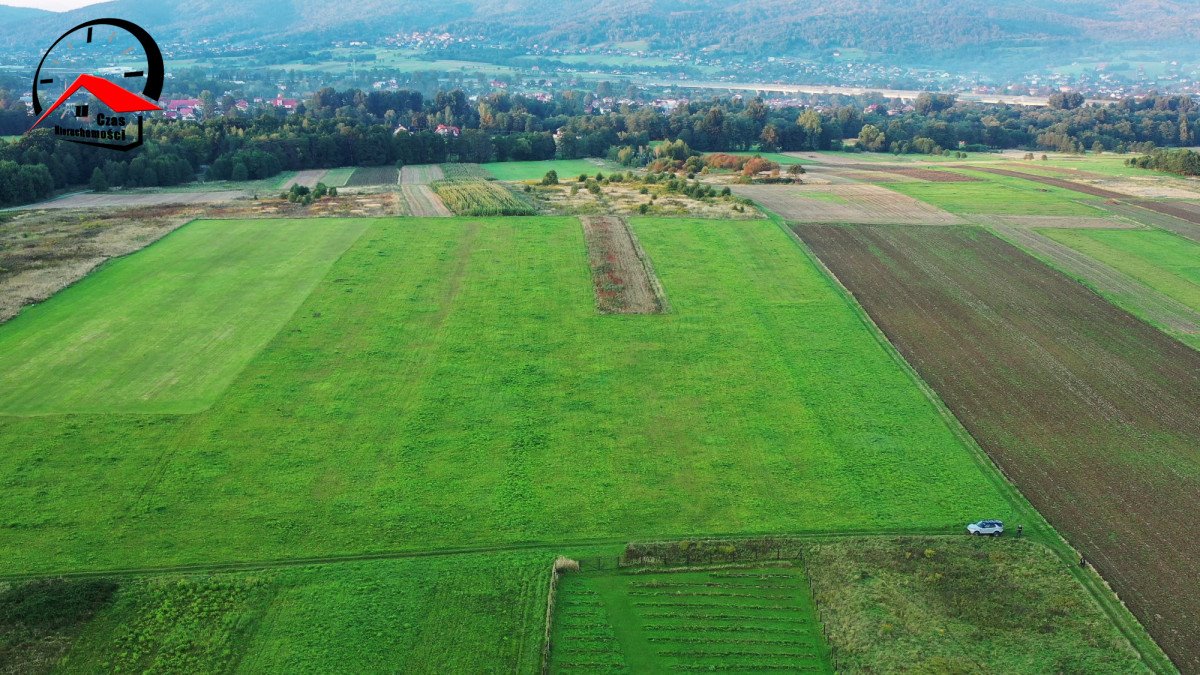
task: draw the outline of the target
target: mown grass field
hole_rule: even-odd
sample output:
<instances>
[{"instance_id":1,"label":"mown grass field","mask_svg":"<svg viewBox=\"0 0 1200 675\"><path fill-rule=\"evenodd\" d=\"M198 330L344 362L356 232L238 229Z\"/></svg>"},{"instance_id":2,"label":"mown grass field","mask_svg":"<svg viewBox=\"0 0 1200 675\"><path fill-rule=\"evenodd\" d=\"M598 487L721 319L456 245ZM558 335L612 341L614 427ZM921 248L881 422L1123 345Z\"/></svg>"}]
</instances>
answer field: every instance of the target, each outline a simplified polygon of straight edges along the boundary
<instances>
[{"instance_id":1,"label":"mown grass field","mask_svg":"<svg viewBox=\"0 0 1200 675\"><path fill-rule=\"evenodd\" d=\"M926 182L902 182L887 184L888 188L926 202L955 214L981 214L1097 217L1105 215L1099 201L1062 188L1052 187L1015 178L957 169L962 174L980 178L980 182L960 183ZM1088 200L1097 202L1095 206L1088 204Z\"/></svg>"},{"instance_id":2,"label":"mown grass field","mask_svg":"<svg viewBox=\"0 0 1200 675\"><path fill-rule=\"evenodd\" d=\"M328 187L344 187L357 169L354 167L340 167L338 168L330 169L322 180Z\"/></svg>"},{"instance_id":3,"label":"mown grass field","mask_svg":"<svg viewBox=\"0 0 1200 675\"><path fill-rule=\"evenodd\" d=\"M533 551L434 557L280 568L244 572L19 583L0 586L0 667L7 672L45 672L39 665L57 662L57 673L123 672L311 672L351 674L369 672L534 672L539 664L551 553Z\"/></svg>"},{"instance_id":4,"label":"mown grass field","mask_svg":"<svg viewBox=\"0 0 1200 675\"><path fill-rule=\"evenodd\" d=\"M672 302L672 313L653 316L597 315L581 226L568 218L374 220L211 406L192 415L77 414L0 418L1 573L25 573L278 558L528 541L556 542L715 533L866 529L954 531L980 514L1012 519L1014 508L838 290L775 223L639 219L632 223ZM160 321L187 321L185 305L164 305L157 316L133 312L122 329L135 349ZM190 362L191 344L159 340L150 351L155 360L185 363L197 371L236 360L220 353ZM113 413L167 405L162 391L120 388L104 399ZM70 292L49 301L25 323L0 326L0 337L44 329L41 317L72 311ZM59 345L47 342L20 355L3 352L4 371L28 359L51 360ZM128 257L128 265L175 266L165 245ZM203 239L248 225L198 222L179 232ZM31 393L64 409L56 379L40 378ZM77 378L73 392L109 385L101 365ZM92 276L91 284L121 288L115 265ZM84 324L62 325L58 338L85 343ZM179 384L173 395L201 399L212 390ZM109 314L125 315L127 301L110 294ZM231 301L206 313L214 317L244 310ZM226 263L215 258L208 273L220 278ZM252 306L255 289L238 284Z\"/></svg>"},{"instance_id":5,"label":"mown grass field","mask_svg":"<svg viewBox=\"0 0 1200 675\"><path fill-rule=\"evenodd\" d=\"M1200 312L1200 244L1171 233L1159 230L1066 230L1048 229L1040 231L1045 235L1099 261Z\"/></svg>"},{"instance_id":6,"label":"mown grass field","mask_svg":"<svg viewBox=\"0 0 1200 675\"><path fill-rule=\"evenodd\" d=\"M573 181L581 174L592 176L599 172L606 174L617 169L609 166L585 159L561 160L502 162L491 163L481 166L498 180L511 181L541 180L549 170L557 171L560 181Z\"/></svg>"},{"instance_id":7,"label":"mown grass field","mask_svg":"<svg viewBox=\"0 0 1200 675\"><path fill-rule=\"evenodd\" d=\"M656 571L635 573L601 572L564 575L560 584L552 640L550 672L655 672L704 671L765 672L781 670L820 673L833 672L803 568L787 563L763 568Z\"/></svg>"},{"instance_id":8,"label":"mown grass field","mask_svg":"<svg viewBox=\"0 0 1200 675\"><path fill-rule=\"evenodd\" d=\"M117 260L42 304L29 307L0 330L0 415L34 415L54 413L192 413L209 406L285 323L334 262L369 225L365 220L206 221L187 225L146 250Z\"/></svg>"}]
</instances>

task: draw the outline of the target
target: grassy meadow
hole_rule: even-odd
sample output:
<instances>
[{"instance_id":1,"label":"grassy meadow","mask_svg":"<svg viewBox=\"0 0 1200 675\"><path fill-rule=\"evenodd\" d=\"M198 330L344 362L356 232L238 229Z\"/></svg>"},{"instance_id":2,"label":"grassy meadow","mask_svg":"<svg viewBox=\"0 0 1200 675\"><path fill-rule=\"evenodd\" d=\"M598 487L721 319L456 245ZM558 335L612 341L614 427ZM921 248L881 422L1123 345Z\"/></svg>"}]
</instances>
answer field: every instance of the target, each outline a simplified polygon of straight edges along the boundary
<instances>
[{"instance_id":1,"label":"grassy meadow","mask_svg":"<svg viewBox=\"0 0 1200 675\"><path fill-rule=\"evenodd\" d=\"M222 372L228 386L182 387L114 386L109 363L82 362L70 383L39 377L10 406L31 399L70 415L0 416L1 573L52 572L529 542L577 542L694 534L862 530L956 531L971 518L1014 517L1013 507L849 302L774 223L638 219L632 225L653 263L674 311L656 316L598 316L580 226L574 218L496 218L356 220L365 228L298 305L288 305L280 328L262 320L261 276L218 256L207 263L212 278L238 280L234 295L206 292L195 299L203 308L180 301L148 312L140 295L121 295L128 269L165 274L188 263L188 252L245 229L267 238L280 227L283 248L311 240L279 221L195 223L0 328L0 342L42 333L54 339L0 352L0 372L32 359L54 364L64 342L89 349L90 324L54 318L92 311L80 300L104 300L126 349L100 353L104 361L177 364L181 373ZM199 358L187 340L144 340L166 324L193 325L192 312L252 325L253 339L235 339ZM188 415L170 414L171 392L217 397L212 405ZM160 366L146 365L130 382L153 383ZM266 345L246 360L255 339Z\"/></svg>"},{"instance_id":2,"label":"grassy meadow","mask_svg":"<svg viewBox=\"0 0 1200 675\"><path fill-rule=\"evenodd\" d=\"M705 671L764 672L787 670L820 673L834 673L803 568L787 562L760 568L726 568L568 574L560 580L550 661L550 672L656 672Z\"/></svg>"},{"instance_id":3,"label":"grassy meadow","mask_svg":"<svg viewBox=\"0 0 1200 675\"><path fill-rule=\"evenodd\" d=\"M1041 233L1111 267L1141 282L1160 293L1200 312L1200 244L1163 230L1044 229Z\"/></svg>"},{"instance_id":4,"label":"grassy meadow","mask_svg":"<svg viewBox=\"0 0 1200 675\"><path fill-rule=\"evenodd\" d=\"M1098 217L1105 215L1098 200L1061 188L1035 183L1021 179L962 170L956 172L982 179L978 182L907 182L889 183L886 187L959 215L975 214L1062 216Z\"/></svg>"},{"instance_id":5,"label":"grassy meadow","mask_svg":"<svg viewBox=\"0 0 1200 675\"><path fill-rule=\"evenodd\" d=\"M496 179L504 181L516 181L541 180L549 170L555 170L558 174L560 181L572 181L582 174L593 176L598 172L607 173L617 170L615 167L584 159L568 160L522 161L489 163L481 166Z\"/></svg>"},{"instance_id":6,"label":"grassy meadow","mask_svg":"<svg viewBox=\"0 0 1200 675\"><path fill-rule=\"evenodd\" d=\"M89 580L58 580L0 585L0 668L5 672L43 672L50 662L62 673L131 672L319 672L323 673L406 672L534 672L540 661L546 596L552 555L546 551L447 556L277 568L233 573L181 574Z\"/></svg>"},{"instance_id":7,"label":"grassy meadow","mask_svg":"<svg viewBox=\"0 0 1200 675\"><path fill-rule=\"evenodd\" d=\"M0 415L35 415L57 413L191 413L209 406L285 323L334 262L369 225L362 220L197 221L137 254L117 260L42 304L29 307L0 330Z\"/></svg>"},{"instance_id":8,"label":"grassy meadow","mask_svg":"<svg viewBox=\"0 0 1200 675\"><path fill-rule=\"evenodd\" d=\"M975 539L914 538L905 540L861 539L821 542L808 547L806 560L814 591L843 672L988 673L1080 673L1122 675L1151 672L1095 600L1090 597L1049 549L1028 539L979 540Z\"/></svg>"}]
</instances>

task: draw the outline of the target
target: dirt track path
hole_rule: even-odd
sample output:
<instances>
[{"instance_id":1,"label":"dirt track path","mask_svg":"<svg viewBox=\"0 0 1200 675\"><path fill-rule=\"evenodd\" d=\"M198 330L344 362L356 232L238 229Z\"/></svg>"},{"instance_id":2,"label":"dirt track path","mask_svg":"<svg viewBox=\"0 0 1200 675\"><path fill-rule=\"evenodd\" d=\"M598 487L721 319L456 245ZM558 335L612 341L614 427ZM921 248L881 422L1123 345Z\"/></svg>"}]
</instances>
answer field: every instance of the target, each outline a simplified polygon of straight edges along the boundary
<instances>
[{"instance_id":1,"label":"dirt track path","mask_svg":"<svg viewBox=\"0 0 1200 675\"><path fill-rule=\"evenodd\" d=\"M407 212L405 215L429 217L449 217L453 215L450 209L444 204L439 196L427 185L402 184L400 188L401 197Z\"/></svg>"}]
</instances>

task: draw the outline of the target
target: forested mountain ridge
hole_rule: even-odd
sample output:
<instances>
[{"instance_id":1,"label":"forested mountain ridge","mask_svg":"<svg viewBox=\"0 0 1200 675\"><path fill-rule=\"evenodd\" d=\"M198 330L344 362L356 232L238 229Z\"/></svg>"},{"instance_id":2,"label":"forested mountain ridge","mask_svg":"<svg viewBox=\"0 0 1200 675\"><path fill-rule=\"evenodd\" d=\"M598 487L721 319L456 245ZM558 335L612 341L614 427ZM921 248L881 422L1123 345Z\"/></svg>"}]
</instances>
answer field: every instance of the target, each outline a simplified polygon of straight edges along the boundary
<instances>
[{"instance_id":1,"label":"forested mountain ridge","mask_svg":"<svg viewBox=\"0 0 1200 675\"><path fill-rule=\"evenodd\" d=\"M234 44L302 37L351 39L435 29L528 45L585 45L647 39L656 49L706 49L751 53L856 47L873 52L904 53L918 51L941 53L1000 45L1045 47L1057 44L1118 43L1185 43L1200 39L1200 22L1195 22L1195 4L1184 0L1132 0L1120 3L1101 0L830 0L817 3L798 3L791 0L609 0L544 3L531 0L452 0L438 4L408 0L364 0L353 5L353 11L335 3L308 3L297 0L247 0L235 3L200 0L165 3L154 0L115 0L64 13L0 12L0 44L29 46L62 29L97 16L119 16L139 21L163 41L222 40Z\"/></svg>"}]
</instances>

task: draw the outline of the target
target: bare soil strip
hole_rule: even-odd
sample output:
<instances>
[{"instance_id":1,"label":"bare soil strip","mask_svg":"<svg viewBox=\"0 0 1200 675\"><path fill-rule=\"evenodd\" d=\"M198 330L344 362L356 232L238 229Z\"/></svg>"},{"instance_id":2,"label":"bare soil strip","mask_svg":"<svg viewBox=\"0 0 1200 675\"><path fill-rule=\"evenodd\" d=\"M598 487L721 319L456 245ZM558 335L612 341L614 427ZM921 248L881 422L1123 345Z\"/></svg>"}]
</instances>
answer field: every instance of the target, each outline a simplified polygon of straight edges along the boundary
<instances>
[{"instance_id":1,"label":"bare soil strip","mask_svg":"<svg viewBox=\"0 0 1200 675\"><path fill-rule=\"evenodd\" d=\"M1130 199L1129 195L1087 184L1055 178L1011 170L976 166L964 166L963 168L995 175L1014 177L1099 197L1110 199Z\"/></svg>"},{"instance_id":2,"label":"bare soil strip","mask_svg":"<svg viewBox=\"0 0 1200 675\"><path fill-rule=\"evenodd\" d=\"M299 185L304 187L313 188L320 182L329 171L325 169L318 169L316 170L309 170L297 171L294 177L284 182L281 187L282 191L287 191L294 185Z\"/></svg>"},{"instance_id":3,"label":"bare soil strip","mask_svg":"<svg viewBox=\"0 0 1200 675\"><path fill-rule=\"evenodd\" d=\"M1146 229L1142 225L1123 219L1096 217L1062 216L1041 216L979 214L968 216L972 222L997 227L1075 229Z\"/></svg>"},{"instance_id":4,"label":"bare soil strip","mask_svg":"<svg viewBox=\"0 0 1200 675\"><path fill-rule=\"evenodd\" d=\"M757 203L791 221L818 223L906 224L952 225L966 222L957 216L926 203L877 185L854 184L818 186L810 185L795 186L777 185L743 185L731 186L735 194L752 199Z\"/></svg>"},{"instance_id":5,"label":"bare soil strip","mask_svg":"<svg viewBox=\"0 0 1200 675\"><path fill-rule=\"evenodd\" d=\"M587 216L581 217L593 279L598 312L620 314L655 314L667 311L664 294L649 260L624 220L614 216Z\"/></svg>"},{"instance_id":6,"label":"bare soil strip","mask_svg":"<svg viewBox=\"0 0 1200 675\"><path fill-rule=\"evenodd\" d=\"M1152 209L1144 204L1155 204L1155 202L1139 202L1140 206L1123 204L1115 205L1106 205L1106 209L1142 224L1166 230L1200 243L1200 225L1167 213L1160 212L1156 209Z\"/></svg>"},{"instance_id":7,"label":"bare soil strip","mask_svg":"<svg viewBox=\"0 0 1200 675\"><path fill-rule=\"evenodd\" d=\"M430 165L412 165L403 167L400 173L399 182L402 185L428 185L435 181L444 179L444 173L439 165L432 164Z\"/></svg>"},{"instance_id":8,"label":"bare soil strip","mask_svg":"<svg viewBox=\"0 0 1200 675\"><path fill-rule=\"evenodd\" d=\"M1170 203L1150 201L1137 201L1133 203L1140 207L1147 209L1195 224L1200 224L1200 205L1181 202L1174 202Z\"/></svg>"},{"instance_id":9,"label":"bare soil strip","mask_svg":"<svg viewBox=\"0 0 1200 675\"><path fill-rule=\"evenodd\" d=\"M399 187L406 210L406 215L428 217L448 217L454 215L445 205L440 198L428 185L404 184Z\"/></svg>"},{"instance_id":10,"label":"bare soil strip","mask_svg":"<svg viewBox=\"0 0 1200 675\"><path fill-rule=\"evenodd\" d=\"M123 193L119 192L103 193L82 193L69 195L61 198L21 207L21 210L100 208L125 207L131 208L157 206L207 204L226 202L247 197L245 191L228 191L157 192L151 193Z\"/></svg>"},{"instance_id":11,"label":"bare soil strip","mask_svg":"<svg viewBox=\"0 0 1200 675\"><path fill-rule=\"evenodd\" d=\"M1005 473L1104 577L1183 672L1200 672L1200 538L1194 535L1200 516L1200 353L1169 337L1006 242L977 228L845 227L806 225L795 230L862 304L866 311Z\"/></svg>"},{"instance_id":12,"label":"bare soil strip","mask_svg":"<svg viewBox=\"0 0 1200 675\"><path fill-rule=\"evenodd\" d=\"M888 165L860 164L849 164L843 166L860 171L882 172L894 174L923 181L934 182L982 182L979 178L953 172L922 168L917 168Z\"/></svg>"},{"instance_id":13,"label":"bare soil strip","mask_svg":"<svg viewBox=\"0 0 1200 675\"><path fill-rule=\"evenodd\" d=\"M1184 335L1200 335L1200 314L1191 308L1092 258L1026 227L998 226L994 228L1004 238L1083 281L1099 292L1114 299L1119 306L1125 307L1154 324Z\"/></svg>"}]
</instances>

